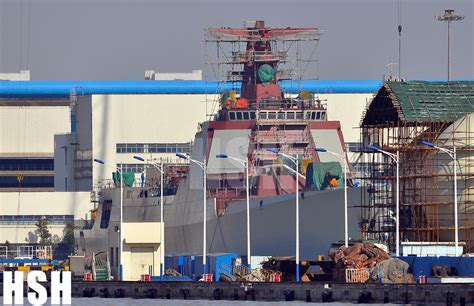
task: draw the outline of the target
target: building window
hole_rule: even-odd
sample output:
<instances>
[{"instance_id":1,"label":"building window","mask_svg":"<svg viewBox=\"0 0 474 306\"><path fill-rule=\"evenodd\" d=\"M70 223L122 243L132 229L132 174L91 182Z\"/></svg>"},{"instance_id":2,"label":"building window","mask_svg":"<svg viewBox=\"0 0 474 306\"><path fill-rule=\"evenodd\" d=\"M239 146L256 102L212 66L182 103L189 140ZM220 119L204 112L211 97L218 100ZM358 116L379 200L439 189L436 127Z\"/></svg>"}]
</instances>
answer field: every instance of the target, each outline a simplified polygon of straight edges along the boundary
<instances>
[{"instance_id":1,"label":"building window","mask_svg":"<svg viewBox=\"0 0 474 306\"><path fill-rule=\"evenodd\" d=\"M145 164L117 164L117 167L119 170L121 165L124 172L128 172L139 173L144 172L145 168Z\"/></svg>"},{"instance_id":2,"label":"building window","mask_svg":"<svg viewBox=\"0 0 474 306\"><path fill-rule=\"evenodd\" d=\"M0 158L0 171L54 171L54 159L50 158ZM67 161L67 155L66 158Z\"/></svg>"},{"instance_id":3,"label":"building window","mask_svg":"<svg viewBox=\"0 0 474 306\"><path fill-rule=\"evenodd\" d=\"M116 144L116 153L191 153L192 149L192 143L153 143L139 144L133 143L135 144Z\"/></svg>"},{"instance_id":4,"label":"building window","mask_svg":"<svg viewBox=\"0 0 474 306\"><path fill-rule=\"evenodd\" d=\"M0 224L36 224L41 217L45 217L49 224L65 224L69 222L74 222L74 215L48 215L44 216L38 215L0 215Z\"/></svg>"}]
</instances>

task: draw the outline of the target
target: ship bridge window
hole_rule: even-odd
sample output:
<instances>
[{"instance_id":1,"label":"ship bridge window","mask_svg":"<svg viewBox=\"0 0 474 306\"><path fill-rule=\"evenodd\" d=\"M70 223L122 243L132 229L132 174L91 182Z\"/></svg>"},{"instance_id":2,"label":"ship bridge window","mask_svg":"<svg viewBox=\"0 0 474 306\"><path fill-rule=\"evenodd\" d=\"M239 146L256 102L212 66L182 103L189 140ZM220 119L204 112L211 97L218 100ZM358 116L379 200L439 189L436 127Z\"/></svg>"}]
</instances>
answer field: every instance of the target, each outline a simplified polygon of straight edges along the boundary
<instances>
[{"instance_id":1,"label":"ship bridge window","mask_svg":"<svg viewBox=\"0 0 474 306\"><path fill-rule=\"evenodd\" d=\"M325 112L321 112L321 120L325 120L326 118L326 113Z\"/></svg>"},{"instance_id":2,"label":"ship bridge window","mask_svg":"<svg viewBox=\"0 0 474 306\"><path fill-rule=\"evenodd\" d=\"M237 120L242 120L242 112L236 112L236 116Z\"/></svg>"},{"instance_id":3,"label":"ship bridge window","mask_svg":"<svg viewBox=\"0 0 474 306\"><path fill-rule=\"evenodd\" d=\"M307 120L311 119L311 112L306 112L305 115L305 119L309 119Z\"/></svg>"},{"instance_id":4,"label":"ship bridge window","mask_svg":"<svg viewBox=\"0 0 474 306\"><path fill-rule=\"evenodd\" d=\"M269 112L268 115L268 119L276 119L277 115L277 113L275 112Z\"/></svg>"},{"instance_id":5,"label":"ship bridge window","mask_svg":"<svg viewBox=\"0 0 474 306\"><path fill-rule=\"evenodd\" d=\"M235 120L235 113L234 112L230 112L229 115L230 120Z\"/></svg>"},{"instance_id":6,"label":"ship bridge window","mask_svg":"<svg viewBox=\"0 0 474 306\"><path fill-rule=\"evenodd\" d=\"M249 113L248 112L244 112L243 114L243 118L244 120L248 120L249 118Z\"/></svg>"},{"instance_id":7,"label":"ship bridge window","mask_svg":"<svg viewBox=\"0 0 474 306\"><path fill-rule=\"evenodd\" d=\"M259 114L259 118L262 119L267 119L267 112L260 112Z\"/></svg>"},{"instance_id":8,"label":"ship bridge window","mask_svg":"<svg viewBox=\"0 0 474 306\"><path fill-rule=\"evenodd\" d=\"M293 112L287 112L287 119L295 119L295 113Z\"/></svg>"},{"instance_id":9,"label":"ship bridge window","mask_svg":"<svg viewBox=\"0 0 474 306\"><path fill-rule=\"evenodd\" d=\"M153 143L131 144L116 144L116 152L119 153L190 153L192 149L192 143Z\"/></svg>"},{"instance_id":10,"label":"ship bridge window","mask_svg":"<svg viewBox=\"0 0 474 306\"><path fill-rule=\"evenodd\" d=\"M255 120L256 118L256 113L254 112L250 112L250 119Z\"/></svg>"},{"instance_id":11,"label":"ship bridge window","mask_svg":"<svg viewBox=\"0 0 474 306\"><path fill-rule=\"evenodd\" d=\"M316 115L316 119L319 120L321 119L321 112L317 112Z\"/></svg>"},{"instance_id":12,"label":"ship bridge window","mask_svg":"<svg viewBox=\"0 0 474 306\"><path fill-rule=\"evenodd\" d=\"M316 119L316 112L311 112L311 119L314 120Z\"/></svg>"},{"instance_id":13,"label":"ship bridge window","mask_svg":"<svg viewBox=\"0 0 474 306\"><path fill-rule=\"evenodd\" d=\"M284 121L285 117L285 113L283 112L279 112L278 115L278 119L283 119Z\"/></svg>"},{"instance_id":14,"label":"ship bridge window","mask_svg":"<svg viewBox=\"0 0 474 306\"><path fill-rule=\"evenodd\" d=\"M302 120L303 118L304 120L304 113L300 112L297 112L296 115L296 119Z\"/></svg>"}]
</instances>

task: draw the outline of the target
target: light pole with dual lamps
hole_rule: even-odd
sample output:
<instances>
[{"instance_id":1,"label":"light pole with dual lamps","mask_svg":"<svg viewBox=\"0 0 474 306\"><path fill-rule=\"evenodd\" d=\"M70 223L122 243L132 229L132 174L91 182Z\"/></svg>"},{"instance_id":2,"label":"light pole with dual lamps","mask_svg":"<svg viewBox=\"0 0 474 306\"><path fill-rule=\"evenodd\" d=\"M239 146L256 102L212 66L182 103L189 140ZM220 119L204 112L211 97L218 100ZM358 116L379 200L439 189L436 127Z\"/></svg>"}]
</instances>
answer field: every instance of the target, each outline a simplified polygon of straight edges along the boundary
<instances>
[{"instance_id":1,"label":"light pole with dual lamps","mask_svg":"<svg viewBox=\"0 0 474 306\"><path fill-rule=\"evenodd\" d=\"M452 150L437 146L430 142L425 141L421 141L420 144L423 145L436 149L442 152L446 153L453 159L454 183L454 211L455 233L455 255L457 256L461 256L458 252L459 241L458 230L458 207L457 184L457 161L456 148L454 145Z\"/></svg>"},{"instance_id":2,"label":"light pole with dual lamps","mask_svg":"<svg viewBox=\"0 0 474 306\"><path fill-rule=\"evenodd\" d=\"M160 173L160 219L161 223L160 230L160 279L163 280L164 270L165 256L164 245L165 247L164 238L164 197L163 193L164 173L164 167L162 159L160 164L154 163L147 161L141 156L133 156L134 159L147 163L144 165L149 165L157 169Z\"/></svg>"},{"instance_id":3,"label":"light pole with dual lamps","mask_svg":"<svg viewBox=\"0 0 474 306\"><path fill-rule=\"evenodd\" d=\"M399 241L400 239L400 223L399 190L399 160L400 162L399 155L399 150L396 151L396 154L391 153L383 150L375 146L367 146L367 149L371 150L376 151L385 155L392 159L396 164L396 243L396 255L397 257L401 254L399 249L400 245Z\"/></svg>"},{"instance_id":4,"label":"light pole with dual lamps","mask_svg":"<svg viewBox=\"0 0 474 306\"><path fill-rule=\"evenodd\" d=\"M345 247L348 248L348 210L347 181L347 160L346 156L341 154L330 151L324 148L318 147L314 149L316 152L327 153L332 155L336 157L344 163L344 220L345 232L344 236L345 238Z\"/></svg>"},{"instance_id":5,"label":"light pole with dual lamps","mask_svg":"<svg viewBox=\"0 0 474 306\"><path fill-rule=\"evenodd\" d=\"M182 159L188 160L193 163L199 166L203 171L203 274L206 274L206 264L207 240L206 242L207 236L207 232L206 234L207 227L206 222L207 224L207 185L206 187L207 181L207 175L205 159L206 160L205 156L203 159L203 162L195 160L186 155L177 152L176 156Z\"/></svg>"},{"instance_id":6,"label":"light pole with dual lamps","mask_svg":"<svg viewBox=\"0 0 474 306\"><path fill-rule=\"evenodd\" d=\"M120 213L119 228L117 232L119 236L120 245L119 246L120 250L119 255L119 276L121 282L123 279L123 268L122 261L123 241L122 237L123 239L124 232L122 227L123 221L123 166L124 165L120 164L120 168L117 167L106 163L103 160L99 159L94 159L93 161L95 162L111 168L113 169L120 174Z\"/></svg>"},{"instance_id":7,"label":"light pole with dual lamps","mask_svg":"<svg viewBox=\"0 0 474 306\"><path fill-rule=\"evenodd\" d=\"M248 159L246 160L241 159L230 156L222 153L223 154L218 154L217 153L216 158L224 158L233 160L240 163L241 164L245 167L246 171L246 198L247 220L247 258L249 270L251 270L251 261L250 230L250 216L249 195L249 164Z\"/></svg>"},{"instance_id":8,"label":"light pole with dual lamps","mask_svg":"<svg viewBox=\"0 0 474 306\"><path fill-rule=\"evenodd\" d=\"M279 152L279 150L275 148L270 148L266 150L272 153L286 157L294 163L296 167L296 174L295 172L296 177L295 181L296 187L295 193L296 197L296 257L296 281L299 282L300 280L300 263L299 230L299 156L298 154L294 157L284 153Z\"/></svg>"}]
</instances>

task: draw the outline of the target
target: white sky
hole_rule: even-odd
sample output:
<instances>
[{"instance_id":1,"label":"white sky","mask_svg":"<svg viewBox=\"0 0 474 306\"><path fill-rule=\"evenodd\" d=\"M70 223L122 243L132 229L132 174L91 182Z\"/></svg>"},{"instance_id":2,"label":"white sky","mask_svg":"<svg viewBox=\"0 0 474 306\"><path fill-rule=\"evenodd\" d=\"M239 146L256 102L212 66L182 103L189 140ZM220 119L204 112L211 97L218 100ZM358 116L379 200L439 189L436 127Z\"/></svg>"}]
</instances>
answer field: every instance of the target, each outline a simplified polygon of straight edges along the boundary
<instances>
[{"instance_id":1,"label":"white sky","mask_svg":"<svg viewBox=\"0 0 474 306\"><path fill-rule=\"evenodd\" d=\"M388 74L387 64L398 60L398 0L325 0L285 0L238 0L175 1L113 0L80 1L76 0L0 0L0 72L15 72L22 68L31 70L32 79L143 79L145 68L165 72L182 72L205 68L204 28L225 26L240 27L245 20L265 20L267 26L318 27L324 31L319 50L319 78L324 79L381 79L383 74ZM402 0L403 49L402 56L402 74L409 79L445 79L447 67L447 25L435 20L434 15L442 15L445 9L450 8L466 16L465 20L452 25L452 79L474 79L474 0Z\"/></svg>"}]
</instances>

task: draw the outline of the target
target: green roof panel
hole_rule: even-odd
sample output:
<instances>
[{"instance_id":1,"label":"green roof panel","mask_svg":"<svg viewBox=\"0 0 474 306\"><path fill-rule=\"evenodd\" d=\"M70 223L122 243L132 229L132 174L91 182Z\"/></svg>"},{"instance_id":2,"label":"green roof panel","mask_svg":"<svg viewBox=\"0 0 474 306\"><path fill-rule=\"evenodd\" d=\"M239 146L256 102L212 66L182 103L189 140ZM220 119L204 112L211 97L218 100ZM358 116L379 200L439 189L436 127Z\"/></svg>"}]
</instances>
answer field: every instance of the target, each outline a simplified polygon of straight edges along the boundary
<instances>
[{"instance_id":1,"label":"green roof panel","mask_svg":"<svg viewBox=\"0 0 474 306\"><path fill-rule=\"evenodd\" d=\"M375 96L368 108L362 121L362 125L384 124L388 122L394 122L399 121L407 123L422 122L453 122L462 117L473 112L474 98L474 81L431 82L423 81L409 81L405 82L393 81L386 81Z\"/></svg>"}]
</instances>

